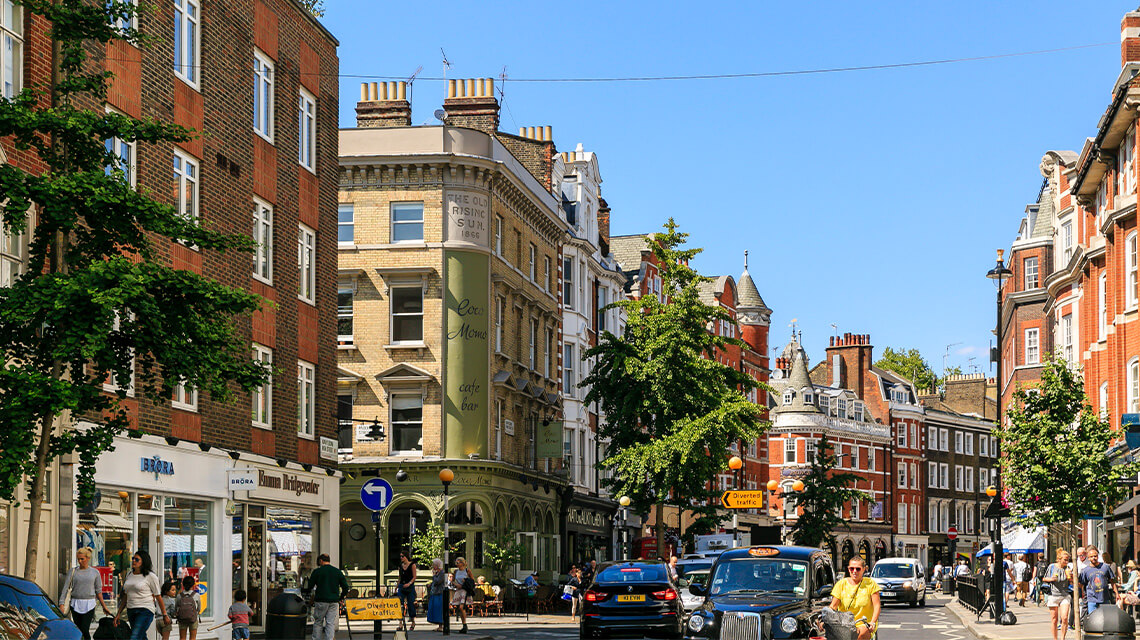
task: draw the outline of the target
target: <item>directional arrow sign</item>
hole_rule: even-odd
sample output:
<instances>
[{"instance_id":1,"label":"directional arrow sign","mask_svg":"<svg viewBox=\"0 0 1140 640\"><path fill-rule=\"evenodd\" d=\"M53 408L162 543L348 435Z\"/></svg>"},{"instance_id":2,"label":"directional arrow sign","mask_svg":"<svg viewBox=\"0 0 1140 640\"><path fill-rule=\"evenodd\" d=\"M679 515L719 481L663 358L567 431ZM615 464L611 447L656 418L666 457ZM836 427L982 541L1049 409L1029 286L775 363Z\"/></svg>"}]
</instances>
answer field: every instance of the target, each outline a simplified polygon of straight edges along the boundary
<instances>
[{"instance_id":1,"label":"directional arrow sign","mask_svg":"<svg viewBox=\"0 0 1140 640\"><path fill-rule=\"evenodd\" d=\"M765 491L761 490L730 490L723 493L721 497L721 501L723 506L728 509L756 509L764 507L764 497Z\"/></svg>"},{"instance_id":2,"label":"directional arrow sign","mask_svg":"<svg viewBox=\"0 0 1140 640\"><path fill-rule=\"evenodd\" d=\"M360 499L365 508L372 511L383 511L390 503L394 495L393 487L386 481L380 478L372 478L363 485L360 491Z\"/></svg>"}]
</instances>

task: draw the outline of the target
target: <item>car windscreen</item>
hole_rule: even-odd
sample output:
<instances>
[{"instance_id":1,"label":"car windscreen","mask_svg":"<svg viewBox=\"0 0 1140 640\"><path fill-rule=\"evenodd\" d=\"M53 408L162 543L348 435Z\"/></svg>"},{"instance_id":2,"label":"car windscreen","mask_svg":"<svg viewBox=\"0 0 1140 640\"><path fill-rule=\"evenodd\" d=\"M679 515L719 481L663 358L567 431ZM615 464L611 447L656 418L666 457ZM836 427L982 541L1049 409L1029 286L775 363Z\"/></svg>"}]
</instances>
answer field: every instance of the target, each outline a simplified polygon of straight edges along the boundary
<instances>
[{"instance_id":1,"label":"car windscreen","mask_svg":"<svg viewBox=\"0 0 1140 640\"><path fill-rule=\"evenodd\" d=\"M873 568L870 574L871 578L914 578L914 573L913 565L896 563L878 563Z\"/></svg>"},{"instance_id":2,"label":"car windscreen","mask_svg":"<svg viewBox=\"0 0 1140 640\"><path fill-rule=\"evenodd\" d=\"M32 629L44 620L52 620L62 618L62 614L48 598L41 594L29 594L6 585L0 585L0 620L8 620L9 622L23 625L30 624Z\"/></svg>"},{"instance_id":3,"label":"car windscreen","mask_svg":"<svg viewBox=\"0 0 1140 640\"><path fill-rule=\"evenodd\" d=\"M694 560L690 561L678 562L676 566L678 577L685 578L690 572L710 569L713 564L713 560Z\"/></svg>"},{"instance_id":4,"label":"car windscreen","mask_svg":"<svg viewBox=\"0 0 1140 640\"><path fill-rule=\"evenodd\" d=\"M684 577L692 584L703 585L708 583L710 573L706 570L699 571L692 571Z\"/></svg>"},{"instance_id":5,"label":"car windscreen","mask_svg":"<svg viewBox=\"0 0 1140 640\"><path fill-rule=\"evenodd\" d=\"M595 580L600 583L627 583L650 582L666 582L667 578L664 565L637 565L633 566L623 565L609 567L601 571Z\"/></svg>"},{"instance_id":6,"label":"car windscreen","mask_svg":"<svg viewBox=\"0 0 1140 640\"><path fill-rule=\"evenodd\" d=\"M709 596L737 594L745 595L751 593L785 593L799 595L803 594L807 586L807 564L801 561L766 558L742 557L728 560L723 559L715 566L711 575Z\"/></svg>"}]
</instances>

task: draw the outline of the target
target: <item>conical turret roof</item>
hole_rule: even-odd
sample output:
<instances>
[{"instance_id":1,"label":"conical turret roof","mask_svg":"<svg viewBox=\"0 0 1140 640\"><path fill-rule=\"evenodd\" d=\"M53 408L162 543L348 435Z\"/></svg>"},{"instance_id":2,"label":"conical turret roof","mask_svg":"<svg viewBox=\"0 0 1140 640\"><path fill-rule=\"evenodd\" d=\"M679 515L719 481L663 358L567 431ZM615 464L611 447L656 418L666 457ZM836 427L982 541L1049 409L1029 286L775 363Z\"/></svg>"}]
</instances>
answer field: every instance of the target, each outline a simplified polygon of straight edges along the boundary
<instances>
[{"instance_id":1,"label":"conical turret roof","mask_svg":"<svg viewBox=\"0 0 1140 640\"><path fill-rule=\"evenodd\" d=\"M741 309L757 309L761 311L771 311L766 305L763 300L746 266L737 283L737 292L738 298L737 307Z\"/></svg>"},{"instance_id":2,"label":"conical turret roof","mask_svg":"<svg viewBox=\"0 0 1140 640\"><path fill-rule=\"evenodd\" d=\"M792 402L788 404L781 404L774 411L784 413L797 412L801 413L805 412L820 413L819 409L815 406L814 402L808 403L804 401L804 389L809 390L814 397L815 393L814 386L810 379L806 353L794 336L784 350L785 357L790 359L790 369L786 384L782 386L786 390L791 390L794 394Z\"/></svg>"}]
</instances>

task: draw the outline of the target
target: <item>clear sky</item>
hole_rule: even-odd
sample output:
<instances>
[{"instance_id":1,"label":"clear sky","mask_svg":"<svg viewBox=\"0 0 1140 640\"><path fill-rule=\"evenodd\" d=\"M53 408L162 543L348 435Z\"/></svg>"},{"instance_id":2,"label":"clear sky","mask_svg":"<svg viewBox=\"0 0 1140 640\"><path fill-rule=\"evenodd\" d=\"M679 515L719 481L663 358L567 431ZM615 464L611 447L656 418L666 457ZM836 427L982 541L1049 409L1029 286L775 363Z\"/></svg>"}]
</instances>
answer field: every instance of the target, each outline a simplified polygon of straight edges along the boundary
<instances>
[{"instance_id":1,"label":"clear sky","mask_svg":"<svg viewBox=\"0 0 1140 640\"><path fill-rule=\"evenodd\" d=\"M1094 1L850 2L655 3L643 2L381 2L377 0L326 0L325 24L341 41L341 126L352 126L361 77L404 78L424 66L413 95L413 123L430 123L443 98L441 47L452 64L449 78L496 77L507 67L501 129L516 133L519 126L551 125L559 151L583 147L598 154L614 235L655 231L671 215L705 252L694 264L705 274L741 274L744 250L750 251L750 271L773 314L772 347L787 342L790 321L797 318L812 364L820 360L834 323L840 332L870 333L877 358L885 346L919 348L937 373L945 363L994 374L986 354L994 325L995 289L983 275L994 265L994 249L1011 244L1026 204L1035 201L1042 179L1037 164L1048 149L1080 149L1109 103L1112 84L1119 73L1119 20L1137 3ZM527 78L581 78L749 73L892 64L1050 50L1084 45L1098 46L1043 54L895 69L740 79L587 83L520 82Z\"/></svg>"}]
</instances>

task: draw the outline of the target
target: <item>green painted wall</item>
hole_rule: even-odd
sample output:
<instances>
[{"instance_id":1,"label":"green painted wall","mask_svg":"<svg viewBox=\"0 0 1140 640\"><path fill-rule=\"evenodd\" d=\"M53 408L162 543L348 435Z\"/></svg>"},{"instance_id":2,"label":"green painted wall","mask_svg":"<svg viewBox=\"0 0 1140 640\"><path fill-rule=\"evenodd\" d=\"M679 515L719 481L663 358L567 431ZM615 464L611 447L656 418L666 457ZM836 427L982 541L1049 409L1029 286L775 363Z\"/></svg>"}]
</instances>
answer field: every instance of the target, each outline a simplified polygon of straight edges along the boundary
<instances>
[{"instance_id":1,"label":"green painted wall","mask_svg":"<svg viewBox=\"0 0 1140 640\"><path fill-rule=\"evenodd\" d=\"M490 257L484 253L450 250L445 252L446 283L445 368L444 418L445 446L444 453L447 458L466 458L473 453L484 459L488 456L488 435L490 376L489 341Z\"/></svg>"}]
</instances>

